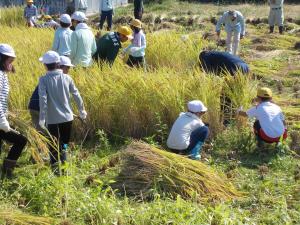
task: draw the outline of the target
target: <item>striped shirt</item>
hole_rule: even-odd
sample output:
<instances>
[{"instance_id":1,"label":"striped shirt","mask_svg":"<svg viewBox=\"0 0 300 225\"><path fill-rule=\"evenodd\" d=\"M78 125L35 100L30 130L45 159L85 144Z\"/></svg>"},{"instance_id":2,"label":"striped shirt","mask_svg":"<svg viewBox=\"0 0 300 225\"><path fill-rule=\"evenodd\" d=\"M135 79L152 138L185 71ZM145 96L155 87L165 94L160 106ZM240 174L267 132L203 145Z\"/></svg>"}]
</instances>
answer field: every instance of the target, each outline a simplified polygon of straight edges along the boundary
<instances>
[{"instance_id":1,"label":"striped shirt","mask_svg":"<svg viewBox=\"0 0 300 225\"><path fill-rule=\"evenodd\" d=\"M6 116L8 109L8 102L7 104L8 99L9 89L9 85L8 78L6 73L2 71L0 71L0 118L6 118Z\"/></svg>"},{"instance_id":2,"label":"striped shirt","mask_svg":"<svg viewBox=\"0 0 300 225\"><path fill-rule=\"evenodd\" d=\"M38 14L37 7L33 5L31 7L27 6L25 7L24 12L24 17L28 19L32 17L36 17Z\"/></svg>"}]
</instances>

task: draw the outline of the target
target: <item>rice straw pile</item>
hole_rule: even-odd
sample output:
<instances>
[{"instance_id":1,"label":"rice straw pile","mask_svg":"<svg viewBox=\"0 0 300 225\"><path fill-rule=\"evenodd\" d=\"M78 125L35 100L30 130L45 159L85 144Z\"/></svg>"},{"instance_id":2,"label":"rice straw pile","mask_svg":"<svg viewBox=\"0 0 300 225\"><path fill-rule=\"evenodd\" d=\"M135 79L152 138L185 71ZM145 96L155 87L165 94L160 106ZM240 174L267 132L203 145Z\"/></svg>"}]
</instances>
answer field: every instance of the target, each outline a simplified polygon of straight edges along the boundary
<instances>
[{"instance_id":1,"label":"rice straw pile","mask_svg":"<svg viewBox=\"0 0 300 225\"><path fill-rule=\"evenodd\" d=\"M34 216L20 212L20 211L11 210L7 209L3 210L4 209L0 209L0 223L5 222L5 224L24 225L50 225L54 224L54 220L50 218L46 217L42 217Z\"/></svg>"},{"instance_id":2,"label":"rice straw pile","mask_svg":"<svg viewBox=\"0 0 300 225\"><path fill-rule=\"evenodd\" d=\"M120 172L116 179L116 182L111 185L113 189L117 189L128 196L133 196L138 198L151 199L153 196L153 190L166 194L171 197L181 196L185 199L192 199L201 202L220 200L229 200L242 196L224 176L219 174L204 164L198 161L191 160L182 156L160 150L144 143L138 142L133 142L121 153L120 160Z\"/></svg>"}]
</instances>

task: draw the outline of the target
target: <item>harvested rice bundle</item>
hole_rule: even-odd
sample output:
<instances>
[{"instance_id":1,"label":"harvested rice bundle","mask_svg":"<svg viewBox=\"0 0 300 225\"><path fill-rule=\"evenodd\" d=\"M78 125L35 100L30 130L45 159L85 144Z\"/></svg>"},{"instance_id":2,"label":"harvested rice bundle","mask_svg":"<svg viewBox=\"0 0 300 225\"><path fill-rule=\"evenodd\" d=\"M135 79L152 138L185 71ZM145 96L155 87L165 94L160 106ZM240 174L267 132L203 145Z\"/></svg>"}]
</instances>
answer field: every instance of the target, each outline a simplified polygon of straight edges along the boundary
<instances>
[{"instance_id":1,"label":"harvested rice bundle","mask_svg":"<svg viewBox=\"0 0 300 225\"><path fill-rule=\"evenodd\" d=\"M153 197L153 189L156 189L159 193L163 193L175 197L179 195L186 199L194 199L200 202L215 200L231 200L242 195L230 184L225 176L217 173L204 164L198 161L191 160L182 156L160 150L152 146L139 142L132 142L121 154L121 159L120 172L115 183L111 185L113 189L117 189L129 196L140 197L150 199Z\"/></svg>"},{"instance_id":2,"label":"harvested rice bundle","mask_svg":"<svg viewBox=\"0 0 300 225\"><path fill-rule=\"evenodd\" d=\"M37 131L37 130L24 120L12 113L9 113L9 115L10 119L17 128L17 130L21 131L22 134L26 137L28 141L28 145L27 145L31 152L31 154L34 160L39 163L43 163L43 161L42 156L47 155L48 155L48 144L52 143L43 135Z\"/></svg>"},{"instance_id":3,"label":"harvested rice bundle","mask_svg":"<svg viewBox=\"0 0 300 225\"><path fill-rule=\"evenodd\" d=\"M46 217L42 217L34 216L20 212L20 211L11 210L7 209L4 210L0 209L0 222L2 225L2 222L6 224L23 225L49 225L54 224L54 220L50 218Z\"/></svg>"}]
</instances>

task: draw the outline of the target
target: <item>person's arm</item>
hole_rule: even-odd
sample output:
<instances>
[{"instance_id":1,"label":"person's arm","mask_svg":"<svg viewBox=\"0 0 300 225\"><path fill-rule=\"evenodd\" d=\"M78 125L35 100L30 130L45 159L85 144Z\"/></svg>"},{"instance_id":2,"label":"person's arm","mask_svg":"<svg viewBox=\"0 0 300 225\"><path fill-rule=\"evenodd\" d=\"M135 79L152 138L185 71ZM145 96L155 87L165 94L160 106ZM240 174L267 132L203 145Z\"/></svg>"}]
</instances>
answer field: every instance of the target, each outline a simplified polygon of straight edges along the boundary
<instances>
[{"instance_id":1,"label":"person's arm","mask_svg":"<svg viewBox=\"0 0 300 225\"><path fill-rule=\"evenodd\" d=\"M39 117L39 121L43 121L44 125L45 123L47 111L47 96L46 85L45 85L43 77L41 77L39 81L38 91L39 95L40 112Z\"/></svg>"},{"instance_id":2,"label":"person's arm","mask_svg":"<svg viewBox=\"0 0 300 225\"><path fill-rule=\"evenodd\" d=\"M54 39L52 47L52 50L58 52L59 46L59 33L58 35L59 30L58 29L55 33Z\"/></svg>"},{"instance_id":3,"label":"person's arm","mask_svg":"<svg viewBox=\"0 0 300 225\"><path fill-rule=\"evenodd\" d=\"M35 15L37 18L38 14L38 10L36 6L35 8Z\"/></svg>"},{"instance_id":4,"label":"person's arm","mask_svg":"<svg viewBox=\"0 0 300 225\"><path fill-rule=\"evenodd\" d=\"M78 109L80 113L85 110L83 101L81 96L72 78L68 76L70 80L69 87L70 92L72 95L76 103Z\"/></svg>"},{"instance_id":5,"label":"person's arm","mask_svg":"<svg viewBox=\"0 0 300 225\"><path fill-rule=\"evenodd\" d=\"M11 129L9 125L9 123L6 117L7 112L6 111L6 107L3 106L2 101L0 101L0 130L3 130L5 132L9 132ZM2 78L0 81L1 81L0 85L0 89L1 91L3 87L3 83L2 79L4 78L0 77ZM1 98L2 100L2 96L0 96Z\"/></svg>"},{"instance_id":6,"label":"person's arm","mask_svg":"<svg viewBox=\"0 0 300 225\"><path fill-rule=\"evenodd\" d=\"M72 60L74 60L76 55L77 49L77 39L76 32L73 32L71 36L71 40L70 49L71 49L70 58Z\"/></svg>"},{"instance_id":7,"label":"person's arm","mask_svg":"<svg viewBox=\"0 0 300 225\"><path fill-rule=\"evenodd\" d=\"M220 35L221 29L222 24L225 22L225 16L227 15L223 14L218 21L216 25L216 32L219 38Z\"/></svg>"},{"instance_id":8,"label":"person's arm","mask_svg":"<svg viewBox=\"0 0 300 225\"><path fill-rule=\"evenodd\" d=\"M245 20L243 16L241 15L239 15L239 21L241 25L241 35L242 37L245 36Z\"/></svg>"},{"instance_id":9,"label":"person's arm","mask_svg":"<svg viewBox=\"0 0 300 225\"><path fill-rule=\"evenodd\" d=\"M92 57L97 51L97 46L95 38L93 39L92 48Z\"/></svg>"}]
</instances>

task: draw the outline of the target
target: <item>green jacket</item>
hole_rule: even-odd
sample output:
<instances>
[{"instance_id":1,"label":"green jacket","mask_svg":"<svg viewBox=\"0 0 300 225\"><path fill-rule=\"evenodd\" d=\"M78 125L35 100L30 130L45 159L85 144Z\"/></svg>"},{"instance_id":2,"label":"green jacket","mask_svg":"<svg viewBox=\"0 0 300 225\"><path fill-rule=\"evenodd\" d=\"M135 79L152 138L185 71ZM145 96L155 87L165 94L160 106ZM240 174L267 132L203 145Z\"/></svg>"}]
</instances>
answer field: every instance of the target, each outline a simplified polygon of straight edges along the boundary
<instances>
[{"instance_id":1,"label":"green jacket","mask_svg":"<svg viewBox=\"0 0 300 225\"><path fill-rule=\"evenodd\" d=\"M95 60L99 60L110 64L112 66L118 54L119 50L122 46L121 45L120 39L118 33L115 32L111 32L104 35L99 39L97 41L97 50L93 57Z\"/></svg>"}]
</instances>

